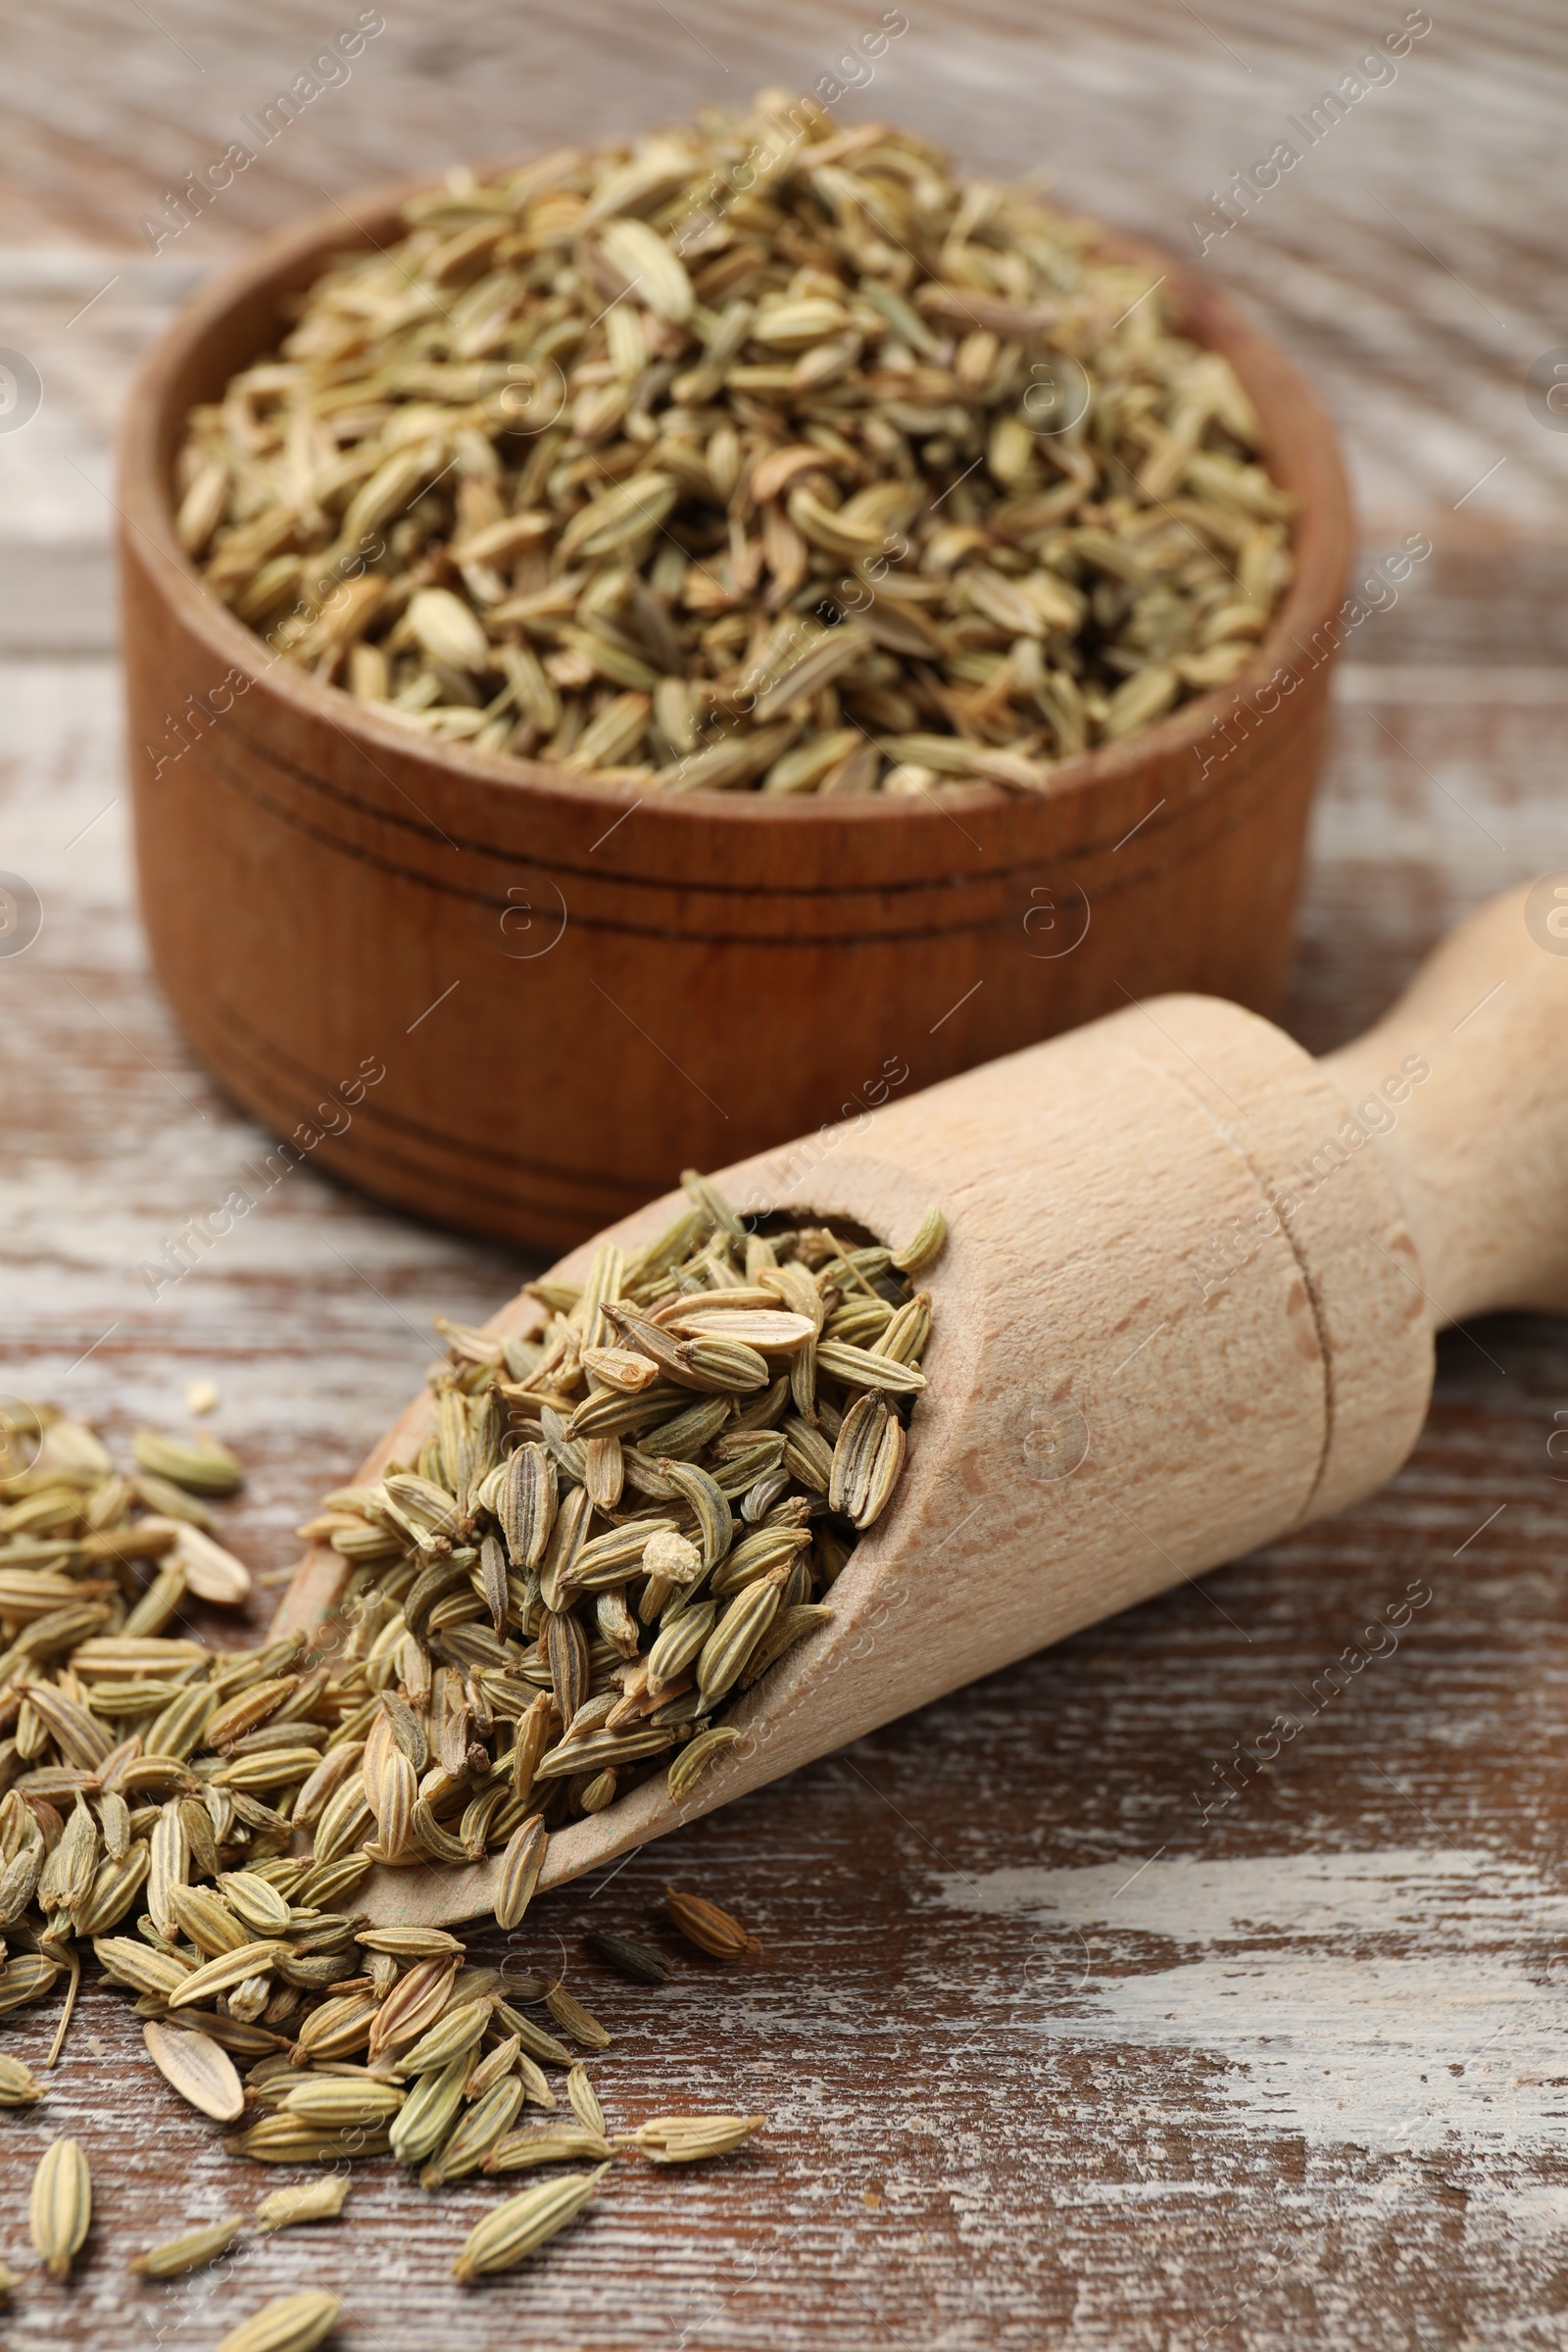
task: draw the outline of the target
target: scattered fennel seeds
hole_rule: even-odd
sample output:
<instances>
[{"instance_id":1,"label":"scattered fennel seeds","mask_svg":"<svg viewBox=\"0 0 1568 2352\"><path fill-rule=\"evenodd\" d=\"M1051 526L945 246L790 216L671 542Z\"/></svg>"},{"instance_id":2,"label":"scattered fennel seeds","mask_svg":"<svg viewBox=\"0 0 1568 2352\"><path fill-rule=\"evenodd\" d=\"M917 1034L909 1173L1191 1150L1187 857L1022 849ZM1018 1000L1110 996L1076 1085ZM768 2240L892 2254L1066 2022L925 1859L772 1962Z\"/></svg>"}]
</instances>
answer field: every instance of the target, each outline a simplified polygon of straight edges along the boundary
<instances>
[{"instance_id":1,"label":"scattered fennel seeds","mask_svg":"<svg viewBox=\"0 0 1568 2352\"><path fill-rule=\"evenodd\" d=\"M403 1989L380 2072L342 2057L311 2065L323 2043L313 2023L359 1996L318 1996L294 2040L247 2025L229 2009L203 2013L203 2024L234 2043L249 2079L247 2102L262 2118L227 2146L254 2158L300 2163L389 2152L419 2171L420 2185L429 2191L468 2178L595 2164L594 2173L570 2172L494 2209L472 2231L454 2269L463 2281L512 2267L539 2249L575 2215L619 2154L665 2165L721 2157L741 2145L765 2120L755 2116L662 2116L612 2137L585 2066L500 1998L501 1971L469 1966L441 1932L377 1928L304 1906L287 1947L301 1966L325 1936L362 1981L380 1982L383 2011ZM64 2277L85 2234L92 2200L84 2163L73 2141L59 2141L41 2164L33 2193L34 2243L56 2277ZM332 2295L313 2294L268 2304L223 2340L243 2352L287 2352L320 2342L340 2309ZM161 2242L131 2260L131 2272L152 2280L173 2279L220 2257L244 2226L234 2214ZM342 2214L348 2179L338 2173L276 2191L260 2201L253 2224L259 2234ZM522 2045L528 2033L564 2071L572 2123L514 2130L526 2099L557 2100ZM604 2047L611 2037L562 1986L526 1980L526 1997L545 1998L564 2030ZM208 2036L171 2025L147 2038L193 2043ZM364 2053L376 2004L368 2000L356 2044ZM595 1931L651 1957L662 1956L612 1931ZM439 2016L415 2042L408 2034L440 2003Z\"/></svg>"},{"instance_id":2,"label":"scattered fennel seeds","mask_svg":"<svg viewBox=\"0 0 1568 2352\"><path fill-rule=\"evenodd\" d=\"M388 2123L403 2105L407 2093L397 2084L331 2074L310 2075L299 2086L285 2094L282 2112L319 2130L347 2132L359 2127L378 2128Z\"/></svg>"},{"instance_id":3,"label":"scattered fennel seeds","mask_svg":"<svg viewBox=\"0 0 1568 2352\"><path fill-rule=\"evenodd\" d=\"M0 2053L0 2108L15 2108L36 2103L44 2094L26 2066L21 2060Z\"/></svg>"},{"instance_id":4,"label":"scattered fennel seeds","mask_svg":"<svg viewBox=\"0 0 1568 2352\"><path fill-rule=\"evenodd\" d=\"M220 2340L216 2352L314 2352L333 2327L342 2308L341 2299L328 2293L306 2292L269 2302Z\"/></svg>"},{"instance_id":5,"label":"scattered fennel seeds","mask_svg":"<svg viewBox=\"0 0 1568 2352\"><path fill-rule=\"evenodd\" d=\"M738 1920L704 1897L666 1886L663 1891L671 1922L686 1939L714 1958L730 1959L760 1950L760 1940L746 1930Z\"/></svg>"},{"instance_id":6,"label":"scattered fennel seeds","mask_svg":"<svg viewBox=\"0 0 1568 2352\"><path fill-rule=\"evenodd\" d=\"M883 1249L806 1224L750 1234L707 1180L689 1177L689 1205L667 1232L631 1257L602 1250L584 1285L538 1284L545 1327L526 1342L442 1325L449 1351L434 1373L434 1432L413 1464L330 1496L313 1528L351 1562L348 1601L334 1646L313 1651L299 1636L228 1652L172 1630L211 1538L198 1520L234 1472L207 1444L139 1448L157 1467L119 1474L93 1433L44 1407L9 1407L0 1430L0 1688L10 1706L9 1786L0 1805L0 2014L41 1997L78 1968L82 1941L131 1996L159 2070L202 2113L241 2128L223 2144L254 2161L297 2165L391 2153L427 2184L595 2160L601 2173L544 2181L482 2228L459 2263L464 2278L518 2261L563 2225L612 2158L603 2111L571 2049L606 2049L610 2032L559 1983L469 1965L462 1939L436 1929L371 1926L355 1909L357 1889L377 1859L459 1865L498 1856L504 1925L525 1913L553 1828L706 1746L735 1735L712 1716L832 1611L825 1599L870 1515L834 1507L834 1479L855 1499L867 1399L901 1428L919 1392L931 1308ZM80 2151L66 2139L47 2152L33 2189L34 2244L63 2278L88 2230L92 2189ZM230 2340L254 2352L311 2343L330 2326L336 2299L316 2295L267 2307ZM726 1957L756 1945L739 1924L698 1897L671 1894L670 1915L690 1940ZM151 2248L132 2267L156 2279L214 2257L237 2224L216 2223ZM263 2200L259 2230L342 2210L337 2178ZM652 1984L672 1972L654 1946L599 1930L598 1956ZM563 2069L573 2124L519 2130L525 2107L559 2107L545 2068ZM26 2068L0 2057L0 2108L40 2096ZM545 2002L562 2040L516 2003Z\"/></svg>"},{"instance_id":7,"label":"scattered fennel seeds","mask_svg":"<svg viewBox=\"0 0 1568 2352\"><path fill-rule=\"evenodd\" d=\"M250 1573L211 1534L209 1500L232 1494L243 1475L234 1454L215 1441L184 1442L143 1430L133 1440L133 1468L122 1473L96 1432L48 1405L9 1400L0 1408L0 1690L34 1680L50 1685L62 1654L104 1633L155 1638L169 1625L186 1592L228 1606L246 1598ZM62 1762L97 1761L91 1728L61 1739L56 1718L45 1718ZM134 1579L150 1579L138 1593Z\"/></svg>"},{"instance_id":8,"label":"scattered fennel seeds","mask_svg":"<svg viewBox=\"0 0 1568 2352\"><path fill-rule=\"evenodd\" d=\"M607 2127L603 2110L587 2071L581 2064L574 2064L567 2073L566 2085L568 2101L579 2122L590 2132L604 2136Z\"/></svg>"},{"instance_id":9,"label":"scattered fennel seeds","mask_svg":"<svg viewBox=\"0 0 1568 2352\"><path fill-rule=\"evenodd\" d=\"M580 2046L596 2052L611 2046L612 2037L598 2020L560 1984L552 1986L547 1996L547 2005L555 2022Z\"/></svg>"},{"instance_id":10,"label":"scattered fennel seeds","mask_svg":"<svg viewBox=\"0 0 1568 2352\"><path fill-rule=\"evenodd\" d=\"M442 2067L419 2076L390 2127L387 2145L400 2164L424 2164L444 2145L462 2113L465 2089L470 2069L466 2052Z\"/></svg>"},{"instance_id":11,"label":"scattered fennel seeds","mask_svg":"<svg viewBox=\"0 0 1568 2352\"><path fill-rule=\"evenodd\" d=\"M473 2101L440 2151L420 2173L420 2186L430 2190L463 2179L479 2170L513 2125L524 2101L523 2084L514 2077L501 2080Z\"/></svg>"},{"instance_id":12,"label":"scattered fennel seeds","mask_svg":"<svg viewBox=\"0 0 1568 2352\"><path fill-rule=\"evenodd\" d=\"M585 1948L595 1957L626 1977L649 1984L666 1984L674 1974L670 1962L654 1947L635 1938L613 1932L601 1930L592 1932L584 1937Z\"/></svg>"},{"instance_id":13,"label":"scattered fennel seeds","mask_svg":"<svg viewBox=\"0 0 1568 2352\"><path fill-rule=\"evenodd\" d=\"M399 2073L416 2074L437 2071L460 2058L470 2058L495 2014L496 2002L488 1996L461 2002L453 2007L407 2051L399 2053L396 2062Z\"/></svg>"},{"instance_id":14,"label":"scattered fennel seeds","mask_svg":"<svg viewBox=\"0 0 1568 2352\"><path fill-rule=\"evenodd\" d=\"M8 1960L0 1970L0 2015L42 1997L51 1990L61 1973L62 1963L43 1953L23 1952ZM35 1879L37 1870L30 1854L24 1858L23 1882L29 1866ZM5 1900L6 1882L0 1880L0 1904ZM19 1882L8 1875L13 1891ZM24 1893L21 1898L24 1907L27 1898Z\"/></svg>"},{"instance_id":15,"label":"scattered fennel seeds","mask_svg":"<svg viewBox=\"0 0 1568 2352\"><path fill-rule=\"evenodd\" d=\"M498 2143L485 2160L483 2170L488 2175L498 2175L559 2163L611 2158L614 2151L603 2133L585 2125L579 2128L564 2126L514 2132Z\"/></svg>"},{"instance_id":16,"label":"scattered fennel seeds","mask_svg":"<svg viewBox=\"0 0 1568 2352\"><path fill-rule=\"evenodd\" d=\"M244 2110L244 2089L229 2054L208 2034L148 2019L143 2028L143 2037L150 2056L167 2081L191 2105L215 2121L233 2122Z\"/></svg>"},{"instance_id":17,"label":"scattered fennel seeds","mask_svg":"<svg viewBox=\"0 0 1568 2352\"><path fill-rule=\"evenodd\" d=\"M261 2200L255 2213L255 2229L265 2234L312 2221L337 2219L342 2212L351 2186L346 2174L332 2174L316 2180L273 2191Z\"/></svg>"},{"instance_id":18,"label":"scattered fennel seeds","mask_svg":"<svg viewBox=\"0 0 1568 2352\"><path fill-rule=\"evenodd\" d=\"M187 1442L176 1441L145 1428L136 1433L131 1448L139 1468L198 1495L220 1497L232 1494L242 1484L243 1470L235 1454L210 1436Z\"/></svg>"},{"instance_id":19,"label":"scattered fennel seeds","mask_svg":"<svg viewBox=\"0 0 1568 2352\"><path fill-rule=\"evenodd\" d=\"M739 1743L742 1735L731 1727L711 1727L698 1734L680 1752L668 1769L667 1784L671 1800L678 1804L684 1800L708 1767L726 1749ZM754 1619L763 1613L762 1600L751 1600L749 1595L737 1600L727 1614L732 1642L749 1655L759 1644ZM769 1624L776 1613L776 1604L765 1612ZM761 1634L769 1630L764 1623Z\"/></svg>"},{"instance_id":20,"label":"scattered fennel seeds","mask_svg":"<svg viewBox=\"0 0 1568 2352\"><path fill-rule=\"evenodd\" d=\"M62 2282L69 2277L72 2263L85 2239L91 2217L91 2183L87 2163L77 2143L70 2137L55 2140L45 2152L36 2169L30 2194L30 2232L34 2250L51 2277Z\"/></svg>"},{"instance_id":21,"label":"scattered fennel seeds","mask_svg":"<svg viewBox=\"0 0 1568 2352\"><path fill-rule=\"evenodd\" d=\"M533 2253L574 2219L594 2194L610 2164L602 2162L594 2171L540 2184L492 2209L472 2230L452 2270L460 2284L512 2268Z\"/></svg>"},{"instance_id":22,"label":"scattered fennel seeds","mask_svg":"<svg viewBox=\"0 0 1568 2352\"><path fill-rule=\"evenodd\" d=\"M931 1204L924 1213L914 1232L906 1243L892 1252L892 1264L910 1278L916 1277L935 1261L945 1245L947 1228L944 1214L939 1205Z\"/></svg>"},{"instance_id":23,"label":"scattered fennel seeds","mask_svg":"<svg viewBox=\"0 0 1568 2352\"><path fill-rule=\"evenodd\" d=\"M133 2258L127 2267L136 2275L159 2279L181 2277L219 2258L228 2247L243 2227L243 2217L236 2215L199 2228L158 2245Z\"/></svg>"},{"instance_id":24,"label":"scattered fennel seeds","mask_svg":"<svg viewBox=\"0 0 1568 2352\"><path fill-rule=\"evenodd\" d=\"M632 2148L650 2161L662 2165L699 2161L732 2151L766 2122L762 2116L665 2116L649 2120L634 2132L616 2136L615 2146Z\"/></svg>"},{"instance_id":25,"label":"scattered fennel seeds","mask_svg":"<svg viewBox=\"0 0 1568 2352\"><path fill-rule=\"evenodd\" d=\"M1292 577L1287 498L1259 463L1260 421L1226 360L1182 335L1164 276L1097 254L1095 230L1016 187L958 179L941 149L885 124L843 130L817 102L772 91L734 119L716 114L626 146L564 149L484 185L461 169L406 205L401 242L335 259L307 293L291 333L191 416L176 469L177 534L212 592L286 658L426 735L657 790L913 794L979 780L1043 791L1060 760L1125 736L1238 673Z\"/></svg>"},{"instance_id":26,"label":"scattered fennel seeds","mask_svg":"<svg viewBox=\"0 0 1568 2352\"><path fill-rule=\"evenodd\" d=\"M517 2075L525 2096L530 2085L520 2064L523 2057L520 2035L514 2033L494 2041L486 2056L475 2063L465 2083L463 2096L470 2102L480 2098L499 2082L514 2074ZM506 2029L498 2025L495 2030L504 2034Z\"/></svg>"},{"instance_id":27,"label":"scattered fennel seeds","mask_svg":"<svg viewBox=\"0 0 1568 2352\"><path fill-rule=\"evenodd\" d=\"M543 1863L548 1838L542 1818L536 1815L524 1821L512 1835L503 1853L493 1906L496 1922L505 1931L518 1926L532 1897Z\"/></svg>"}]
</instances>

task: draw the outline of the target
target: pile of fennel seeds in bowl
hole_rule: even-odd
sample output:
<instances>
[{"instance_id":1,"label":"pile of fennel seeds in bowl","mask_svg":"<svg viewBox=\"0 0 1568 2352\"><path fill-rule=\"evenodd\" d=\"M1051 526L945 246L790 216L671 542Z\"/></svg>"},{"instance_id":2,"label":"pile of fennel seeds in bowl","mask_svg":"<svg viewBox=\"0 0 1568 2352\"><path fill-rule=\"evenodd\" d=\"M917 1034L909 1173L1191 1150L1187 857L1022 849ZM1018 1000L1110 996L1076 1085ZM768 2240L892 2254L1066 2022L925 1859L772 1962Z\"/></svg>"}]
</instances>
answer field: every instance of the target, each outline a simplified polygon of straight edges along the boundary
<instances>
[{"instance_id":1,"label":"pile of fennel seeds in bowl","mask_svg":"<svg viewBox=\"0 0 1568 2352\"><path fill-rule=\"evenodd\" d=\"M429 736L660 791L917 794L993 784L1046 791L1060 760L1126 737L1233 677L1253 651L1291 576L1288 499L1257 461L1259 419L1226 360L1177 332L1164 280L1096 255L1094 226L1052 211L1022 188L956 177L939 148L884 124L841 129L815 102L763 92L751 111L596 150L569 148L484 184L463 170L405 206L402 242L336 261L304 296L282 348L233 377L221 402L194 410L176 466L177 533L212 592L290 661Z\"/></svg>"},{"instance_id":2,"label":"pile of fennel seeds in bowl","mask_svg":"<svg viewBox=\"0 0 1568 2352\"><path fill-rule=\"evenodd\" d=\"M809 1224L750 1232L707 1179L689 1176L687 1208L638 1252L602 1248L584 1286L535 1285L548 1318L540 1338L518 1342L448 1324L449 1355L432 1370L435 1433L411 1465L388 1464L377 1485L337 1491L306 1531L352 1562L331 1646L313 1651L298 1634L248 1651L220 1651L175 1630L189 1569L167 1566L96 1438L40 1410L32 1418L39 1458L6 1478L0 1541L0 2012L77 1981L82 1939L154 2028L167 2018L208 2037L213 2115L235 2121L246 2100L231 2062L352 2069L417 2046L453 2008L502 1997L464 1967L462 1944L430 1930L366 1928L353 1896L374 1862L450 1868L500 1856L495 1918L511 1931L526 1912L553 1830L662 1771L677 1803L737 1735L724 1706L831 1615L830 1588L896 1490L931 1322L930 1297L913 1284L942 1249L946 1228L934 1207L898 1252ZM281 2160L405 2147L435 2156L382 2086L341 2123L331 2093L309 2091L242 2135L240 2152ZM158 1442L155 1501L233 1486L238 1466L221 1448ZM502 2038L540 2058L539 2033L509 2008ZM563 1988L549 1996L556 2021L576 2034L581 2016ZM193 2055L151 2034L148 2047L166 2073ZM151 1552L154 1580L132 1600Z\"/></svg>"}]
</instances>

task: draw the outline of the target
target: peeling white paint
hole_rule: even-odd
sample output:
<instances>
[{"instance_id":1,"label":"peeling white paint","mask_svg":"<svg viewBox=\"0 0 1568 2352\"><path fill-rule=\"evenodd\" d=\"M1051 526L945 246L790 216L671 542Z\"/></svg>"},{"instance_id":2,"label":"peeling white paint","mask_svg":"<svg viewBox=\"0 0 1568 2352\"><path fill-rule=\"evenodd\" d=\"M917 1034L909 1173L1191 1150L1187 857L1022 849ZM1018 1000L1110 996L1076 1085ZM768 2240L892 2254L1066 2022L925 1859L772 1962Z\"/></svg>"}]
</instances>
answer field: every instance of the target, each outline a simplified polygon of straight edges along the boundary
<instances>
[{"instance_id":1,"label":"peeling white paint","mask_svg":"<svg viewBox=\"0 0 1568 2352\"><path fill-rule=\"evenodd\" d=\"M1213 2093L1249 2130L1390 2151L1523 2152L1563 2145L1568 2124L1568 1984L1551 1939L1568 1936L1568 1901L1532 1868L1472 1850L1454 1849L1203 1861L1176 1858L1076 1870L1016 1869L942 1881L940 1901L961 1911L1019 1918L1083 1938L1085 1977L1073 1995L1041 2015L1037 2031L1056 2040L1207 2052L1225 2064ZM1141 1936L1188 1948L1174 1965L1164 1950L1141 1972L1126 1939Z\"/></svg>"}]
</instances>

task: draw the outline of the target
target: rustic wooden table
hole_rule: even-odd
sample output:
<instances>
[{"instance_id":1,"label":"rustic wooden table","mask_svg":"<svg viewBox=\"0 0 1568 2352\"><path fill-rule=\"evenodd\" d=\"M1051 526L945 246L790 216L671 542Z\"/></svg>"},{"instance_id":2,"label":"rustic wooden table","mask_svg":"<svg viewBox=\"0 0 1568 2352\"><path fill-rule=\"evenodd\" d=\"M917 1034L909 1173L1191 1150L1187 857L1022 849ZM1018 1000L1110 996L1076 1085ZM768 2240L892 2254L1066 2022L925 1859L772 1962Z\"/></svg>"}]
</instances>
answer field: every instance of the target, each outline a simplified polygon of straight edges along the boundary
<instances>
[{"instance_id":1,"label":"rustic wooden table","mask_svg":"<svg viewBox=\"0 0 1568 2352\"><path fill-rule=\"evenodd\" d=\"M518 1940L606 2011L617 2034L596 2074L614 2122L695 2102L766 2110L768 2133L727 2166L668 2177L623 2171L589 2218L527 2273L464 2299L446 2268L488 2189L426 2198L384 2161L361 2169L347 2222L272 2239L172 2290L126 2279L132 2250L277 2183L230 2158L150 2069L122 1997L92 1983L46 2102L0 2132L0 2255L28 2273L3 2325L16 2345L207 2345L265 2296L319 2283L345 2294L344 2346L758 2347L1349 2348L1568 2345L1568 1874L1560 1857L1568 1662L1568 1332L1521 1318L1445 1341L1432 1423L1411 1465L1376 1501L1021 1665L539 1906ZM39 893L42 936L0 967L7 1387L95 1416L108 1433L179 1420L192 1375L219 1382L218 1425L252 1464L232 1537L268 1572L287 1569L295 1524L417 1385L435 1309L481 1317L525 1271L515 1257L414 1226L302 1172L156 1301L137 1268L265 1151L182 1047L146 969L128 872L108 568L109 432L133 358L200 277L264 227L378 175L629 126L771 81L810 86L879 23L906 21L845 114L906 118L995 172L1046 166L1074 202L1191 254L1211 199L1411 13L1316 0L1272 17L1239 0L867 4L582 0L526 11L396 0L342 85L324 88L218 203L157 252L141 227L356 12L78 0L28 13L7 0L0 177L2 341L37 368L44 401L0 415L0 638L6 729L0 863ZM1554 756L1568 703L1568 439L1525 376L1568 338L1559 217L1568 35L1549 0L1452 0L1202 262L1253 304L1313 373L1345 435L1370 555L1424 530L1434 556L1349 645L1286 1022L1318 1051L1363 1025L1446 924L1502 884L1568 861L1568 814ZM689 1961L663 1991L608 1982L580 1948L587 1926L648 1927L666 1877L733 1903L763 1936L761 1956L734 1973ZM35 2154L64 2129L90 2152L98 2216L69 2289L31 2272L24 2205ZM5 2043L37 2064L51 2021L24 2012Z\"/></svg>"}]
</instances>

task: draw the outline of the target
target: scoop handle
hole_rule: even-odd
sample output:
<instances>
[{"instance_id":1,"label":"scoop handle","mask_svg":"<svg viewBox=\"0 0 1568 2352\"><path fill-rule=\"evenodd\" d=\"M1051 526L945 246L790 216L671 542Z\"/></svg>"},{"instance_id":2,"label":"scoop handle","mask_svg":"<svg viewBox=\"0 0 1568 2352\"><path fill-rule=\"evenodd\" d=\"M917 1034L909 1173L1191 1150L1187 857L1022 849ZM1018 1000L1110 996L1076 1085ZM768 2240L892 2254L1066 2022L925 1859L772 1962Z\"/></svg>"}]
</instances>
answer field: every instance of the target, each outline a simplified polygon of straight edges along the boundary
<instances>
[{"instance_id":1,"label":"scoop handle","mask_svg":"<svg viewBox=\"0 0 1568 2352\"><path fill-rule=\"evenodd\" d=\"M1510 892L1489 903L1442 943L1390 1010L1368 1033L1322 1061L1323 1073L1338 1087L1395 1186L1414 1240L1434 1329L1496 1309L1568 1312L1568 872Z\"/></svg>"}]
</instances>

